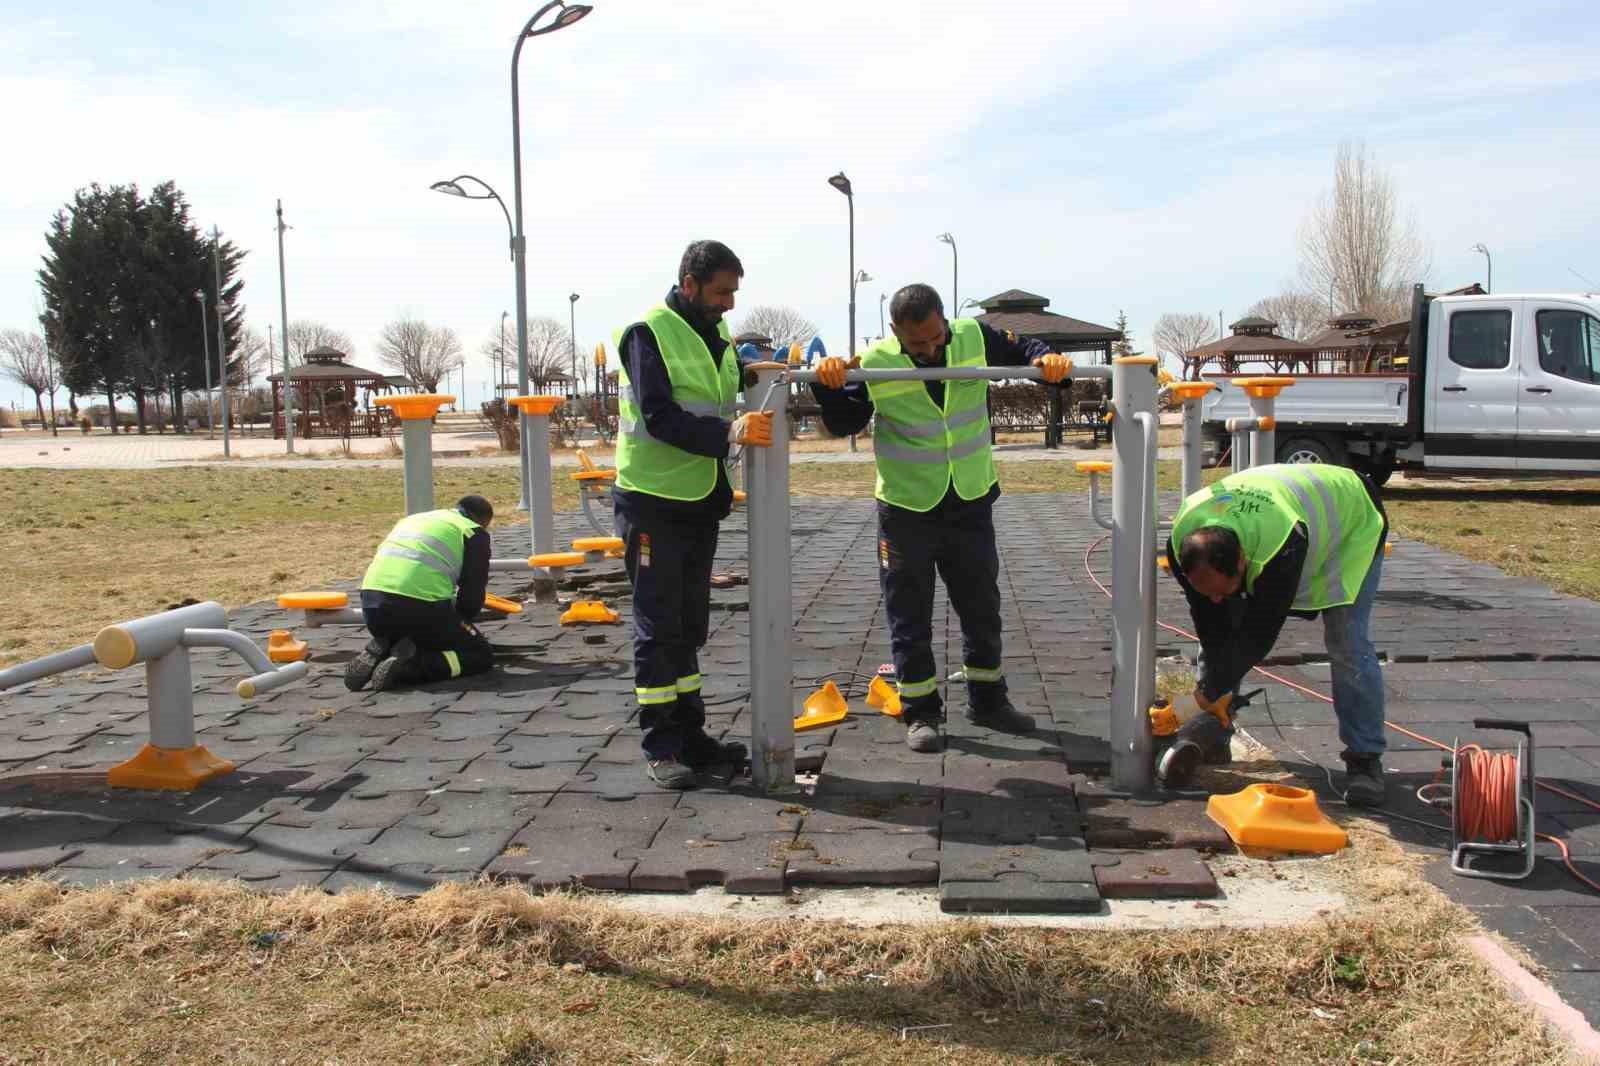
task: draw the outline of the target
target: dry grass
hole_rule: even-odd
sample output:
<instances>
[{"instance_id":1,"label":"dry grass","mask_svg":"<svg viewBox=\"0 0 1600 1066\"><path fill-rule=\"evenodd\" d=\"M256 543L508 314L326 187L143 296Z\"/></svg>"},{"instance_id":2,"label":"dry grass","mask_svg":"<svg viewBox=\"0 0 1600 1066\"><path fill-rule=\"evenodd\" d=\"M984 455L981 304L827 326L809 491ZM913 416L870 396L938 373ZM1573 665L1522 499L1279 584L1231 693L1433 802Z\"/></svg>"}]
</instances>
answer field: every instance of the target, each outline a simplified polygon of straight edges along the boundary
<instances>
[{"instance_id":1,"label":"dry grass","mask_svg":"<svg viewBox=\"0 0 1600 1066\"><path fill-rule=\"evenodd\" d=\"M1405 1063L1553 1066L1567 1061L1526 1012L1511 1006L1460 943L1469 921L1416 875L1412 861L1376 827L1356 820L1353 849L1329 862L1361 909L1299 929L1089 933L952 923L929 926L860 928L837 923L648 918L612 908L594 897L530 896L516 886L445 886L409 902L374 893L258 895L233 885L177 881L70 891L38 879L0 886L0 1063L498 1063L1096 1063ZM1355 859L1356 851L1384 853L1383 863ZM903 1027L948 1025L908 1035Z\"/></svg>"}]
</instances>

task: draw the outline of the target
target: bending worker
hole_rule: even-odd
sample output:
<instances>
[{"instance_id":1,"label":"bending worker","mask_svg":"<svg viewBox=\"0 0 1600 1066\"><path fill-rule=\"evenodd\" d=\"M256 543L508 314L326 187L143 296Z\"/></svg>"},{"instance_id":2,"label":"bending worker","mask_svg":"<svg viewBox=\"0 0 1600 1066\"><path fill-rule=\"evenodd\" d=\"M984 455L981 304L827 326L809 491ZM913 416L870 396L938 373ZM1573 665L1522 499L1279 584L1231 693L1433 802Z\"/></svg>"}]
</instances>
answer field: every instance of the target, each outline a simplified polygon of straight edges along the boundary
<instances>
[{"instance_id":1,"label":"bending worker","mask_svg":"<svg viewBox=\"0 0 1600 1066\"><path fill-rule=\"evenodd\" d=\"M407 684L438 681L486 672L493 666L493 648L473 624L483 606L489 573L491 505L482 495L466 495L454 507L412 514L398 521L380 545L361 583L361 605L371 640L346 669L345 684L356 692L371 682L376 692Z\"/></svg>"},{"instance_id":2,"label":"bending worker","mask_svg":"<svg viewBox=\"0 0 1600 1066\"><path fill-rule=\"evenodd\" d=\"M938 752L943 710L931 641L935 572L942 578L961 625L968 720L982 727L1018 733L1032 730L1034 719L1012 706L1003 674L998 558L992 510L1000 491L991 452L987 400L989 382L981 379L845 383L849 364L838 356L820 360L813 389L826 429L836 437L860 433L876 412L874 443L879 540L879 571L908 746L916 752ZM913 284L900 289L889 304L893 336L877 342L858 357L862 369L1005 366L1040 366L1048 383L1061 382L1071 372L1071 361L1041 341L1003 333L974 319L946 320L939 294L929 285Z\"/></svg>"},{"instance_id":3,"label":"bending worker","mask_svg":"<svg viewBox=\"0 0 1600 1066\"><path fill-rule=\"evenodd\" d=\"M1224 478L1186 498L1177 513L1167 551L1171 572L1185 592L1202 648L1193 698L1202 710L1226 713L1245 675L1269 654L1288 615L1322 618L1331 671L1333 701L1347 772L1345 800L1352 805L1379 806L1385 797L1381 757L1386 747L1383 679L1369 631L1387 531L1386 513L1369 481L1348 468L1320 464L1280 464L1252 468Z\"/></svg>"},{"instance_id":4,"label":"bending worker","mask_svg":"<svg viewBox=\"0 0 1600 1066\"><path fill-rule=\"evenodd\" d=\"M625 543L625 566L633 591L635 689L647 776L663 788L694 788L698 771L744 762L747 749L740 743L723 744L706 734L698 653L708 636L711 576L720 523L730 512L734 496L725 464L732 444L765 447L771 444L771 413L760 411L733 418L741 373L723 315L734 308L743 266L735 254L720 242L704 240L691 243L682 256L675 285L661 302L620 334L619 427L613 495L617 528Z\"/></svg>"}]
</instances>

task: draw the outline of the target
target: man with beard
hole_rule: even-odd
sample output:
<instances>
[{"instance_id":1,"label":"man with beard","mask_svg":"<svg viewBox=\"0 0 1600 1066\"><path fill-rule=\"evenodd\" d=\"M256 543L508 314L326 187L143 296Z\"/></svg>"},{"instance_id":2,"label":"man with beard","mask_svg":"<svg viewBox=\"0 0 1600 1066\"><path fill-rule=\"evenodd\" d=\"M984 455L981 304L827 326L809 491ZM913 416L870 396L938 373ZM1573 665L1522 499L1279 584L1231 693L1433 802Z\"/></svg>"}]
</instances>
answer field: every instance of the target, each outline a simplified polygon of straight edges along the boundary
<instances>
[{"instance_id":1,"label":"man with beard","mask_svg":"<svg viewBox=\"0 0 1600 1066\"><path fill-rule=\"evenodd\" d=\"M732 445L767 447L771 442L771 412L753 412L734 418L741 371L723 315L732 310L744 268L736 255L719 241L692 242L682 256L675 285L663 300L616 338L622 364L619 386L619 426L613 499L618 531L625 542L625 565L633 591L635 689L647 775L662 788L693 789L698 772L743 763L747 753L743 743L722 743L706 734L698 653L708 634L711 575L720 522L731 512L733 493L725 464Z\"/></svg>"}]
</instances>

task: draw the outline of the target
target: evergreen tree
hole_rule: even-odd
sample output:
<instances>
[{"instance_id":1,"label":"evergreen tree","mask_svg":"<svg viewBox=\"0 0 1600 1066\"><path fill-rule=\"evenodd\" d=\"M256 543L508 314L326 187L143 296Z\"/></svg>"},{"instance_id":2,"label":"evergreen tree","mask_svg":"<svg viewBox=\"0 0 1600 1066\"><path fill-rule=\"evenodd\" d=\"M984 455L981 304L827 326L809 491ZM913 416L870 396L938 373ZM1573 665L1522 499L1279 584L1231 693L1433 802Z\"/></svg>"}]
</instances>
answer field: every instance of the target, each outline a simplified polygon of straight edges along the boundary
<instances>
[{"instance_id":1,"label":"evergreen tree","mask_svg":"<svg viewBox=\"0 0 1600 1066\"><path fill-rule=\"evenodd\" d=\"M1111 353L1113 358L1139 355L1134 346L1125 311L1119 311L1115 328L1121 334L1121 338L1112 344Z\"/></svg>"}]
</instances>

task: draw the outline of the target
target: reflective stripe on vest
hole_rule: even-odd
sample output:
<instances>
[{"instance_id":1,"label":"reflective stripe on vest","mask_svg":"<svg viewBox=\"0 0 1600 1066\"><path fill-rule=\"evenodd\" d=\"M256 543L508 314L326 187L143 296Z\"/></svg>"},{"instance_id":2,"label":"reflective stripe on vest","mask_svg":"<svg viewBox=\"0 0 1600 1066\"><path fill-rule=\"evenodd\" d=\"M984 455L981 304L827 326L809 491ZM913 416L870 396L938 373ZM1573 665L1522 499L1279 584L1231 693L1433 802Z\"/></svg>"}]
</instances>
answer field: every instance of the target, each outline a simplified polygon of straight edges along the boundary
<instances>
[{"instance_id":1,"label":"reflective stripe on vest","mask_svg":"<svg viewBox=\"0 0 1600 1066\"><path fill-rule=\"evenodd\" d=\"M649 311L641 321L655 339L672 386L672 400L689 414L732 420L740 384L738 364L725 321L718 323L718 334L728 344L718 365L700 335L679 315L662 303ZM718 459L693 454L651 437L642 417L624 364L619 374L619 432L616 452L617 486L625 490L685 501L705 499L716 486ZM615 337L620 351L622 333Z\"/></svg>"},{"instance_id":2,"label":"reflective stripe on vest","mask_svg":"<svg viewBox=\"0 0 1600 1066\"><path fill-rule=\"evenodd\" d=\"M889 504L924 513L937 505L953 483L961 499L973 500L987 493L997 480L990 447L987 409L988 381L980 379L951 379L944 382L944 407L935 406L923 381L868 382L868 392L875 408L874 453L877 475L876 497ZM957 319L950 322L951 337L945 361L949 367L984 366L988 362L980 326L974 319ZM917 369L895 337L876 343L861 356L864 369Z\"/></svg>"},{"instance_id":3,"label":"reflective stripe on vest","mask_svg":"<svg viewBox=\"0 0 1600 1066\"><path fill-rule=\"evenodd\" d=\"M463 566L465 541L481 527L452 508L410 515L400 520L381 543L363 578L361 588L386 592L428 602L453 599Z\"/></svg>"},{"instance_id":4,"label":"reflective stripe on vest","mask_svg":"<svg viewBox=\"0 0 1600 1066\"><path fill-rule=\"evenodd\" d=\"M1220 526L1234 531L1246 559L1245 592L1253 591L1259 574L1285 544L1297 524L1305 528L1308 545L1292 609L1317 611L1354 602L1377 550L1384 522L1359 476L1347 468L1318 464L1279 464L1253 468L1225 478L1185 499L1174 522L1172 539L1181 548L1182 540L1197 529Z\"/></svg>"}]
</instances>

